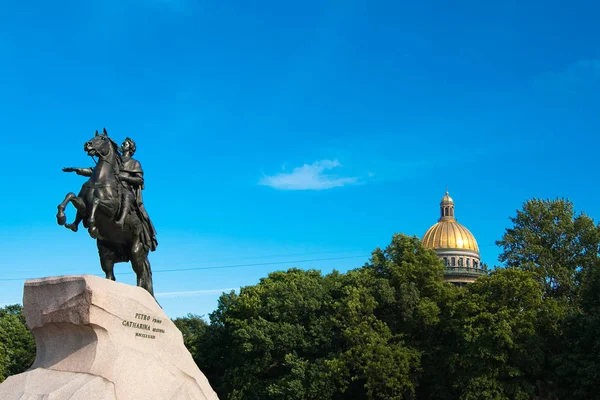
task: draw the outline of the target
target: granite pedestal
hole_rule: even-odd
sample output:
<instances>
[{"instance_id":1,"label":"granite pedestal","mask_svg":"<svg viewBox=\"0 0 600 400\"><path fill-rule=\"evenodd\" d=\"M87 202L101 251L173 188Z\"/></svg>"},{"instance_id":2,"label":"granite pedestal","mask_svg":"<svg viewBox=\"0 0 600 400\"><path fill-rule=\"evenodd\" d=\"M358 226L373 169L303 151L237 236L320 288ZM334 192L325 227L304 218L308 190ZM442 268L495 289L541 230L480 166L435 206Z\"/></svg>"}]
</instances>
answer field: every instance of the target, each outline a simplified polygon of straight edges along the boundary
<instances>
[{"instance_id":1,"label":"granite pedestal","mask_svg":"<svg viewBox=\"0 0 600 400\"><path fill-rule=\"evenodd\" d=\"M79 275L28 280L25 284L23 306L27 324L35 336L36 346L36 360L28 371L10 377L0 385L0 400L212 400L218 398L206 378L196 365L184 345L181 333L148 292L141 288L89 275Z\"/></svg>"}]
</instances>

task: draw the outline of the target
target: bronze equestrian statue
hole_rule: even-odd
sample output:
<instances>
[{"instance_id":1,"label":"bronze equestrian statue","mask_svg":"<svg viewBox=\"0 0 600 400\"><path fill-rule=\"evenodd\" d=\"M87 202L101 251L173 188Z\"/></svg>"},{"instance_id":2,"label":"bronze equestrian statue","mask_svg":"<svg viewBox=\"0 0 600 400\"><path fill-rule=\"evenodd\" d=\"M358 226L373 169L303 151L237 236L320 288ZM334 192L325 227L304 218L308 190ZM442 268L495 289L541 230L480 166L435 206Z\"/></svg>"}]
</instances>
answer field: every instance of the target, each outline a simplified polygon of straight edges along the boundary
<instances>
[{"instance_id":1,"label":"bronze equestrian statue","mask_svg":"<svg viewBox=\"0 0 600 400\"><path fill-rule=\"evenodd\" d=\"M144 187L143 171L139 162L131 157L137 149L133 140L126 138L120 149L104 130L103 135L96 132L93 138L84 144L84 149L90 157L99 157L96 166L91 168L63 168L63 172L75 172L79 175L89 177L88 181L84 183L78 195L68 193L63 202L58 206L57 223L77 233L79 223L83 222L91 237L96 239L101 265L107 279L115 280L114 271L114 263L131 261L132 267L137 276L137 285L144 288L153 296L152 274L147 254L157 248L156 231L143 205L141 192ZM66 224L65 208L70 201L78 211L74 223Z\"/></svg>"}]
</instances>

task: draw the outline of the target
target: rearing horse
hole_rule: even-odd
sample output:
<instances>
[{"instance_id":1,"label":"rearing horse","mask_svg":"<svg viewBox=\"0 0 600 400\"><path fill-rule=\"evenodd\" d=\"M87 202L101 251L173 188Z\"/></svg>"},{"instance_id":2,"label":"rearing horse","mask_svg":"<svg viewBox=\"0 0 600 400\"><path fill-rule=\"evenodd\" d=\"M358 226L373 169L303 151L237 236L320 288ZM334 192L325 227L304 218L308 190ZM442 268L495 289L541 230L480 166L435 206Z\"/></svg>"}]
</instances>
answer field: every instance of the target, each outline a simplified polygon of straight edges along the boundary
<instances>
[{"instance_id":1,"label":"rearing horse","mask_svg":"<svg viewBox=\"0 0 600 400\"><path fill-rule=\"evenodd\" d=\"M64 201L58 205L57 222L76 232L80 221L87 230L91 237L96 239L101 265L107 279L116 280L114 274L114 263L131 261L132 267L137 276L137 285L145 289L153 296L152 273L148 259L149 245L142 242L142 222L136 209L129 212L124 225L120 227L116 221L122 202L121 191L125 189L119 180L119 174L122 164L117 145L106 133L100 134L96 131L94 137L83 145L88 155L98 157L97 165L93 168L90 178L82 187L78 195L71 192L66 195ZM66 217L64 211L70 201L77 210L77 215L73 224L66 224Z\"/></svg>"}]
</instances>

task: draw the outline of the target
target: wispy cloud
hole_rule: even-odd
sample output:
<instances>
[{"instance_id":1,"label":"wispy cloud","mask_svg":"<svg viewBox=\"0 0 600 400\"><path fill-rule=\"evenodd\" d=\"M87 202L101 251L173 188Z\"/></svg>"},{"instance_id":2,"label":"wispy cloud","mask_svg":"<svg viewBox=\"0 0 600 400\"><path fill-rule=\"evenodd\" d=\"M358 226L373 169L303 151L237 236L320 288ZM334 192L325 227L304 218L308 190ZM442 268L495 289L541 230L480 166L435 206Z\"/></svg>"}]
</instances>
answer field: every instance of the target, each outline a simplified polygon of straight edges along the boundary
<instances>
[{"instance_id":1,"label":"wispy cloud","mask_svg":"<svg viewBox=\"0 0 600 400\"><path fill-rule=\"evenodd\" d=\"M331 174L325 172L342 166L338 160L321 160L309 164L305 164L300 167L296 167L290 172L282 172L273 176L265 175L260 179L259 184L281 190L324 190L347 185L358 184L358 177L345 177L333 174Z\"/></svg>"},{"instance_id":2,"label":"wispy cloud","mask_svg":"<svg viewBox=\"0 0 600 400\"><path fill-rule=\"evenodd\" d=\"M188 291L168 292L156 293L155 297L170 298L186 297L204 295L221 294L224 292L229 292L233 290L237 290L237 288L224 288L220 289L214 289L202 290Z\"/></svg>"},{"instance_id":3,"label":"wispy cloud","mask_svg":"<svg viewBox=\"0 0 600 400\"><path fill-rule=\"evenodd\" d=\"M564 70L556 72L551 72L544 74L536 79L535 83L537 87L545 90L556 91L568 94L576 94L584 91L597 90L600 85L600 59L582 59L570 65Z\"/></svg>"}]
</instances>

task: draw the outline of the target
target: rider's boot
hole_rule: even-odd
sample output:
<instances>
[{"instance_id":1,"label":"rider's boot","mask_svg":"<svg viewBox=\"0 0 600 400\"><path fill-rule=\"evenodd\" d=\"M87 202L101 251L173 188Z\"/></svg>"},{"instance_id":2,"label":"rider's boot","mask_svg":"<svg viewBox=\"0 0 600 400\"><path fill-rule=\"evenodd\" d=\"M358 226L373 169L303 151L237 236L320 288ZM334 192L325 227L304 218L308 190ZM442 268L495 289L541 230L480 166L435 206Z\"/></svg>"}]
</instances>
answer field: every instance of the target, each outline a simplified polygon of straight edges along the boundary
<instances>
[{"instance_id":1,"label":"rider's boot","mask_svg":"<svg viewBox=\"0 0 600 400\"><path fill-rule=\"evenodd\" d=\"M125 194L122 203L122 207L121 207L119 219L115 222L118 226L123 227L126 218L130 207L132 203L132 199L130 194Z\"/></svg>"}]
</instances>

